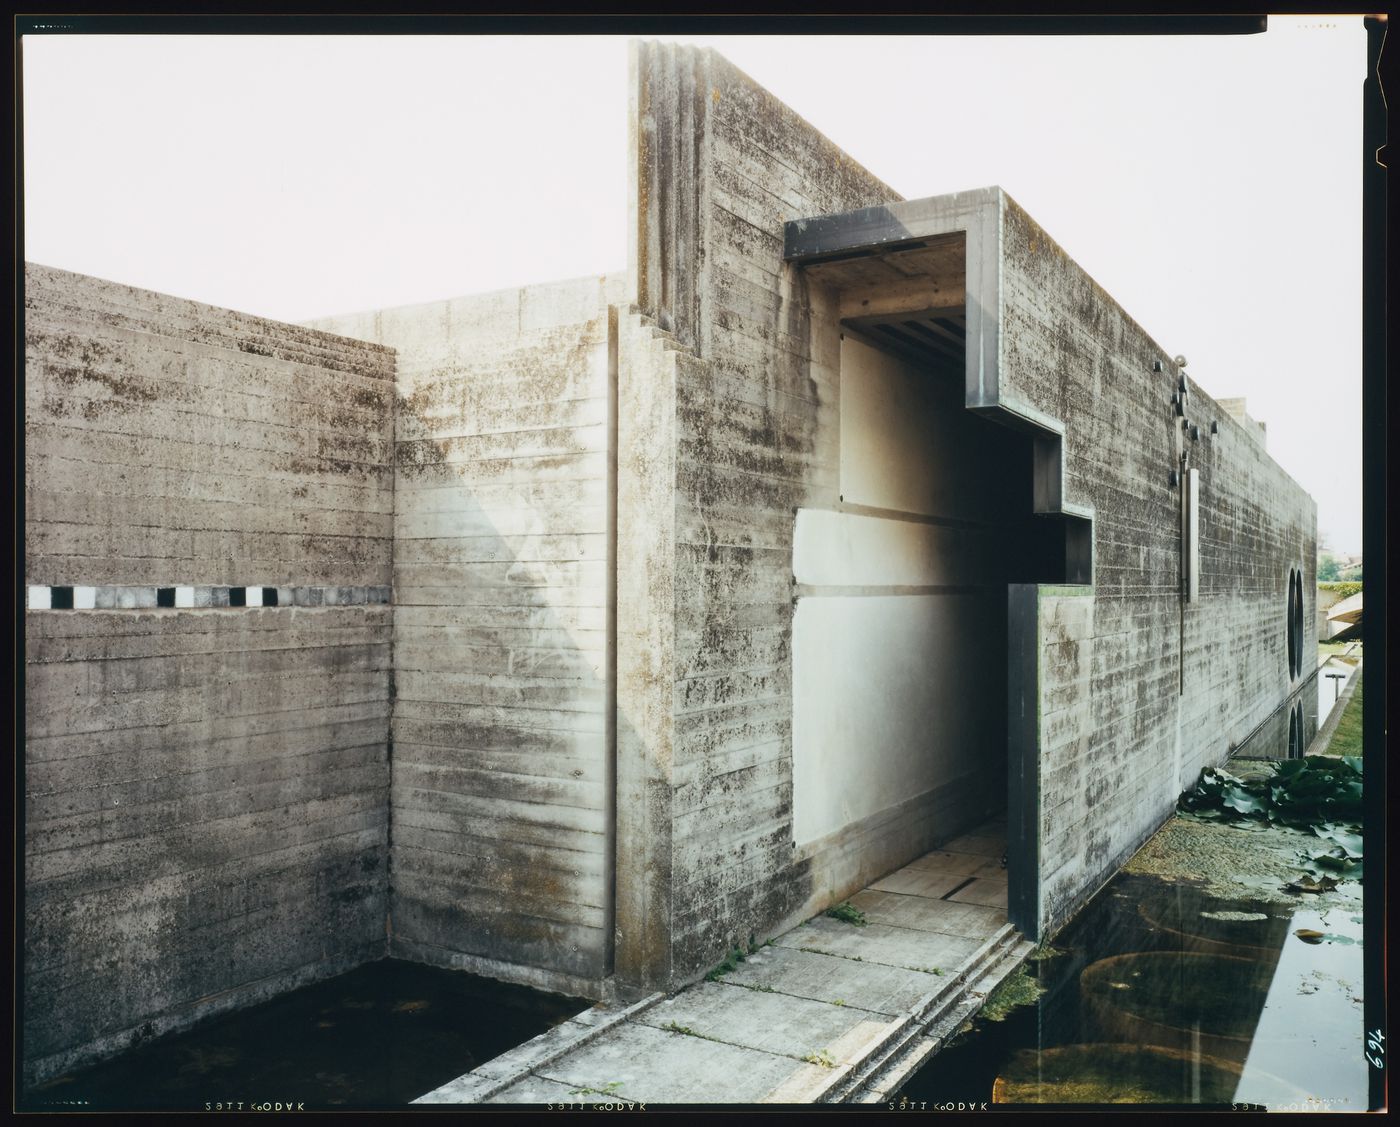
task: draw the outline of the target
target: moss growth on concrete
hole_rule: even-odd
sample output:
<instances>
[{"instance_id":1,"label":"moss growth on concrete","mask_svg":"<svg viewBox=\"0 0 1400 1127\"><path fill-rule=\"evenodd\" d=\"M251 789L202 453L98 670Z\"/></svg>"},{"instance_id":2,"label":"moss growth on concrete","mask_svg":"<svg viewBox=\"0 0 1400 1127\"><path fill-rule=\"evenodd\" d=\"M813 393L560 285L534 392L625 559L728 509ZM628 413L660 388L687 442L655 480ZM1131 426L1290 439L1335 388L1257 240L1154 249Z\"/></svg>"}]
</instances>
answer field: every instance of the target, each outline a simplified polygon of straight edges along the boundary
<instances>
[{"instance_id":1,"label":"moss growth on concrete","mask_svg":"<svg viewBox=\"0 0 1400 1127\"><path fill-rule=\"evenodd\" d=\"M1023 965L1001 982L990 994L979 1016L994 1021L1003 1021L1011 1011L1021 1006L1032 1004L1045 992L1044 988L1026 969Z\"/></svg>"}]
</instances>

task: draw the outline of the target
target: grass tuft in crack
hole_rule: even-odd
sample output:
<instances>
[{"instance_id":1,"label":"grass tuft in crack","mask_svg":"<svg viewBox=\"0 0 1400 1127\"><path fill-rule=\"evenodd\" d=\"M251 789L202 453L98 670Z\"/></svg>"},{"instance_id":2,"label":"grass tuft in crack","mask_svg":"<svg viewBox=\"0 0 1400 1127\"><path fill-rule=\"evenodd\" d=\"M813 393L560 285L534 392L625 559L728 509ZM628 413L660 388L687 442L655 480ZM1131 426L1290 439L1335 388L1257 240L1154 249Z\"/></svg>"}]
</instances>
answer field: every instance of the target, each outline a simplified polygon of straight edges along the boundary
<instances>
[{"instance_id":1,"label":"grass tuft in crack","mask_svg":"<svg viewBox=\"0 0 1400 1127\"><path fill-rule=\"evenodd\" d=\"M864 912L847 902L828 908L824 914L828 917L844 921L858 927L866 927L868 923Z\"/></svg>"}]
</instances>

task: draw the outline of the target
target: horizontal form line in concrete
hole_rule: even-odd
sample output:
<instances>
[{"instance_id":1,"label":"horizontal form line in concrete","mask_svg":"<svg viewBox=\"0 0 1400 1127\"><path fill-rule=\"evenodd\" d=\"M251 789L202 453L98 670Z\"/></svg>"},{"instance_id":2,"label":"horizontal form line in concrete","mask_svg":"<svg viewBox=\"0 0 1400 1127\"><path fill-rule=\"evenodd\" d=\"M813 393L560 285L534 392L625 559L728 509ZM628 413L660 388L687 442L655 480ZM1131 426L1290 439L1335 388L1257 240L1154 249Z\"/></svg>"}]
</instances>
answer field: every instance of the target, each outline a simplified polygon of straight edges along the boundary
<instances>
[{"instance_id":1,"label":"horizontal form line in concrete","mask_svg":"<svg viewBox=\"0 0 1400 1127\"><path fill-rule=\"evenodd\" d=\"M346 606L353 605L386 605L392 603L392 587L385 586L131 586L30 585L27 590L28 610L71 610L182 609Z\"/></svg>"}]
</instances>

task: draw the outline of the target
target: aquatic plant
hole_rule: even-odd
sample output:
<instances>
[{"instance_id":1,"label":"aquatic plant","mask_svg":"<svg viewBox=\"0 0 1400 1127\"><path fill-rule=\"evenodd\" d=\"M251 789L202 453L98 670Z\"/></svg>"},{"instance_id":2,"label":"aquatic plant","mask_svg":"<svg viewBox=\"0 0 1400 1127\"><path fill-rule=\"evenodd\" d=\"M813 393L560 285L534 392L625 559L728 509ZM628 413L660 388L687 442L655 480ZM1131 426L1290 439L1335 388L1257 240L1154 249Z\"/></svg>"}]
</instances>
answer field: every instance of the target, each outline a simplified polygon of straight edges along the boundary
<instances>
[{"instance_id":1,"label":"aquatic plant","mask_svg":"<svg viewBox=\"0 0 1400 1127\"><path fill-rule=\"evenodd\" d=\"M1327 844L1300 850L1299 861L1307 876L1289 886L1289 891L1318 892L1329 890L1341 878L1358 876L1362 867L1363 847L1361 832L1362 760L1358 757L1310 756L1276 763L1269 775L1245 781L1220 768L1206 768L1196 788L1180 799L1179 810L1198 819L1228 822L1261 821L1310 831Z\"/></svg>"},{"instance_id":2,"label":"aquatic plant","mask_svg":"<svg viewBox=\"0 0 1400 1127\"><path fill-rule=\"evenodd\" d=\"M1199 818L1226 821L1254 819L1305 829L1326 825L1359 824L1362 811L1362 760L1358 757L1309 756L1275 763L1271 773L1258 779L1244 780L1221 768L1205 768L1196 787L1181 798L1178 809Z\"/></svg>"}]
</instances>

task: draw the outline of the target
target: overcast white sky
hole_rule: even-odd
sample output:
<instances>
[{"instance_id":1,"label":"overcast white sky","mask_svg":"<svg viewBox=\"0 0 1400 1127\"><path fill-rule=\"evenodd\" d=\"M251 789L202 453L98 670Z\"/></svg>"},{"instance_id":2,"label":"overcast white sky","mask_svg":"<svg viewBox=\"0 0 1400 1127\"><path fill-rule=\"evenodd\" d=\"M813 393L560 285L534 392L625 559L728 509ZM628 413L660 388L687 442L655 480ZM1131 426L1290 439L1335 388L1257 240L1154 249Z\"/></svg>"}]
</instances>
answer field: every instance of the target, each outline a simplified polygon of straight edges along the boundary
<instances>
[{"instance_id":1,"label":"overcast white sky","mask_svg":"<svg viewBox=\"0 0 1400 1127\"><path fill-rule=\"evenodd\" d=\"M23 38L26 259L292 322L626 267L626 38L616 37L446 37L62 36ZM1318 501L1318 528L1339 551L1361 550L1361 153L1365 34L1359 17L1271 18L1266 35L1207 37L676 37L714 46L908 199L999 183L1169 352L1187 356L1190 374L1214 397L1247 396L1249 413L1267 423L1269 451Z\"/></svg>"}]
</instances>

